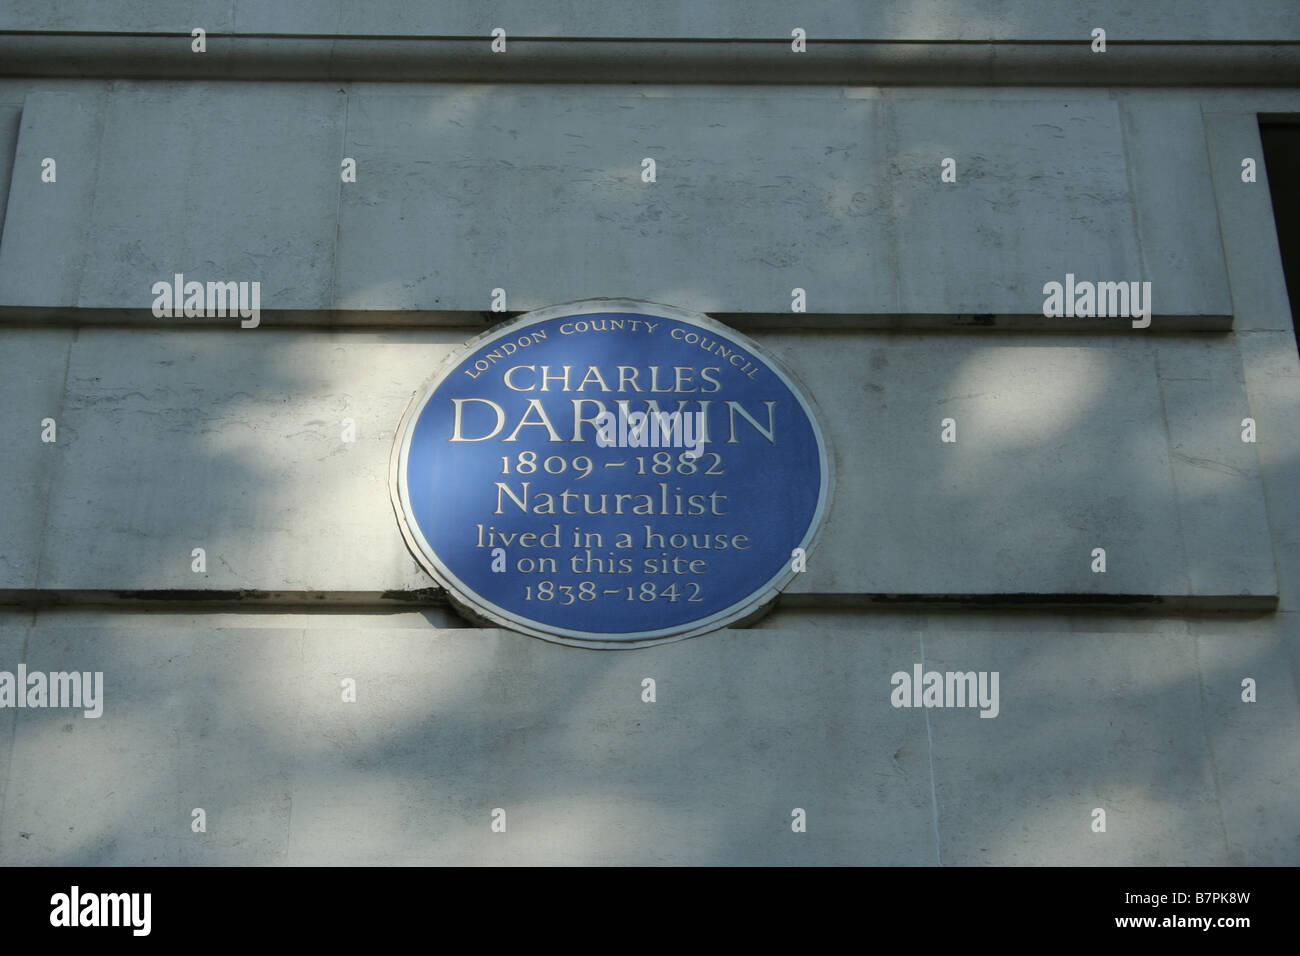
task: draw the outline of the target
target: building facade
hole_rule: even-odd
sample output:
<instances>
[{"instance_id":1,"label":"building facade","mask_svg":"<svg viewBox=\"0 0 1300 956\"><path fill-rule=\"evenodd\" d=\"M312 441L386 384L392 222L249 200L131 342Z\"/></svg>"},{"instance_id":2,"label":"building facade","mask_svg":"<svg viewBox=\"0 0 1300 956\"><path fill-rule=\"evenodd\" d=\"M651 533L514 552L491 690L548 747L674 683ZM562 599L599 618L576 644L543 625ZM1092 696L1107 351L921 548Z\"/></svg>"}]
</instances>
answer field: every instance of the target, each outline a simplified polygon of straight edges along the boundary
<instances>
[{"instance_id":1,"label":"building facade","mask_svg":"<svg viewBox=\"0 0 1300 956\"><path fill-rule=\"evenodd\" d=\"M9 864L1300 864L1300 365L1284 266L1295 221L1293 124L1300 113L1300 10L1290 1L1118 3L698 3L298 4L61 0L0 8L0 511L0 683L0 861ZM464 614L408 547L394 510L389 467L411 397L472 339L530 310L608 297L698 312L740 333L788 371L820 413L834 485L816 545L765 614L687 639L629 650L564 645ZM34 697L31 673L82 675L80 708L56 678ZM973 699L953 700L951 675L971 675Z\"/></svg>"}]
</instances>

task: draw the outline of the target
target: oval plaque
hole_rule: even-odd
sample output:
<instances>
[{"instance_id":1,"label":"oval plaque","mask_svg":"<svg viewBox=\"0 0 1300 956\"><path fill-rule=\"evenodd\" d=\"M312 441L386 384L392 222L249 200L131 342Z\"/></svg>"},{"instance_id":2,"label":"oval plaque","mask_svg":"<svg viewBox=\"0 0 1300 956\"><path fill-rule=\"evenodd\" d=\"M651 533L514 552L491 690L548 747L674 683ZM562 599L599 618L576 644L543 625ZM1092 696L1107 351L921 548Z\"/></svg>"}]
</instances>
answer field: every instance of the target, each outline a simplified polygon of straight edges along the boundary
<instances>
[{"instance_id":1,"label":"oval plaque","mask_svg":"<svg viewBox=\"0 0 1300 956\"><path fill-rule=\"evenodd\" d=\"M761 614L802 567L829 505L832 467L816 410L791 377L748 338L702 315L639 301L604 299L548 308L523 315L474 339L416 393L397 431L389 474L394 507L410 550L462 611L487 622L561 643L621 647L683 639Z\"/></svg>"}]
</instances>

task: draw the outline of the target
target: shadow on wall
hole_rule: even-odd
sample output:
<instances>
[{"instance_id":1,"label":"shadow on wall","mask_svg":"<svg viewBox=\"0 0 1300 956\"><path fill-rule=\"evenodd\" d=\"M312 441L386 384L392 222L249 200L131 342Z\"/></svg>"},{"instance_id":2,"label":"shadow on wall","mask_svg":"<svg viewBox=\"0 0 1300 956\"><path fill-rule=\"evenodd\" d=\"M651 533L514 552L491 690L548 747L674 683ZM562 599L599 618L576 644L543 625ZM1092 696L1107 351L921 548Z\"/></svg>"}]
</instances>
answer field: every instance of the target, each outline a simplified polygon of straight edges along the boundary
<instances>
[{"instance_id":1,"label":"shadow on wall","mask_svg":"<svg viewBox=\"0 0 1300 956\"><path fill-rule=\"evenodd\" d=\"M584 652L495 631L349 627L224 628L201 617L104 617L88 628L37 618L20 651L31 666L103 670L109 681L105 716L96 722L52 711L23 713L14 733L0 844L6 862L47 864L568 862L1145 863L1300 862L1297 845L1224 828L1256 798L1268 819L1300 823L1285 780L1250 799L1213 769L1216 758L1258 775L1295 747L1294 707L1250 734L1215 716L1241 674L1278 672L1277 642L1235 623L1222 629L1243 651L1206 665L1185 621L1158 632L1096 635L1014 632L974 638L955 625L924 624L925 659L937 668L1001 670L1004 701L996 721L967 712L899 712L889 706L888 675L922 656L922 636L865 614L848 630L770 627L627 653ZM42 555L43 587L83 587L116 580L147 588L192 586L191 547L207 547L209 586L333 589L376 527L386 529L394 567L414 565L398 537L385 490L392 430L427 361L410 353L450 349L463 333L137 332L81 330L71 347L61 443ZM936 582L969 576L971 559L1009 591L1029 577L1101 588L1085 570L1101 522L1117 576L1139 554L1144 574L1173 591L1187 586L1159 381L1140 379L1166 345L1069 342L1070 349L961 342L936 365L933 409L904 396L940 339L890 335L873 348L898 367L888 385L850 349L820 349L817 373L803 376L830 417L842 468L898 491L887 498L841 490L832 515L843 556L865 562L878 580L900 565ZM539 233L514 217L539 167L502 167L502 188L483 187L484 162L506 130L478 125L476 98L445 105L449 122L473 123L476 154L454 169L446 214L470 237L482 221L519 223L482 242L484 254L541 272L584 260L581 250L609 233L559 237L538 257ZM1235 429L1237 389L1212 378L1182 389L1184 418ZM1181 484L1182 515L1213 509L1255 458L1251 450L1200 484ZM591 221L622 224L628 177L591 165ZM645 202L633 229L657 243L678 239L669 207ZM963 437L943 462L918 438L950 409ZM437 232L412 225L413 253L431 264L416 282L439 283ZM375 223L387 221L406 193L398 180L378 192ZM632 241L621 272L586 275L595 296L638 267ZM686 282L661 294L688 308L720 305ZM1113 807L1111 840L1092 842L1087 812ZM335 434L343 417L358 419L358 445L343 449ZM756 164L711 181L733 190L762 172ZM868 445L856 430L855 409L872 418L879 438ZM790 833L790 808L809 807L809 834ZM658 677L661 697L653 706L639 699L644 676ZM360 362L350 344L380 343L381 358ZM770 236L771 266L799 257ZM506 807L510 830L491 834L489 813ZM208 833L190 832L191 808L206 808ZM341 702L340 680L358 679L358 703ZM368 241L364 216L339 251ZM533 225L563 211L540 203L528 218ZM434 170L419 165L409 175L426 184ZM706 258L702 270L734 265Z\"/></svg>"},{"instance_id":2,"label":"shadow on wall","mask_svg":"<svg viewBox=\"0 0 1300 956\"><path fill-rule=\"evenodd\" d=\"M969 617L893 622L862 614L846 630L772 620L762 630L724 632L653 650L585 652L495 631L313 626L230 629L196 618L125 616L77 628L38 618L19 658L39 667L103 670L109 680L106 716L94 722L51 711L23 713L13 744L0 848L10 861L77 864L308 862L575 862L1184 863L1293 862L1297 851L1271 824L1241 831L1251 802L1268 821L1299 822L1285 782L1265 773L1294 749L1294 692L1277 686L1281 648L1265 624L1225 623L1210 664L1189 632L1214 626L1179 620L1101 623L1116 634L1069 633L1069 618L1038 618L1041 631L1008 614L1006 633L975 634ZM943 512L950 543L986 540L993 556L1019 520L1054 575L1075 573L1060 552L1080 497L1042 502L1042 487L1103 485L1089 506L1107 517L1114 484L1137 503L1170 494L1165 442L1145 412L1119 430L1113 471L1097 473L1097 446L1088 440L1137 400L1122 376L1105 375L1109 353L1074 355L1094 389L1068 404L1020 401L1009 347L993 344L954 364L942 392L963 402L962 467L914 469L911 500ZM70 406L69 421L127 443L95 452L132 496L114 519L164 531L171 517L237 480L278 494L248 494L236 519L210 504L212 527L232 528L230 540L280 523L289 479L237 423L209 429L207 391L231 356L220 335L184 336L194 360L140 379L132 393L96 392ZM889 706L888 674L922 659L937 669L1000 671L1003 698L996 721L965 711L898 711ZM242 367L277 387L235 394L223 418L257 419L248 408L288 409L338 386L332 374L281 359ZM1224 719L1243 674L1267 681L1269 700L1253 706L1277 719L1250 724ZM207 484L185 484L145 466L161 426L177 463L203 463ZM1218 422L1232 390L1207 379L1191 418ZM869 390L862 371L829 369L828 377L880 398L870 413L887 420L893 395ZM896 540L843 508L833 517L854 540ZM261 428L306 442L294 413L265 415ZM843 465L883 450L836 435ZM804 842L789 830L789 810L800 806L813 822ZM1109 840L1087 830L1092 806L1109 809ZM166 576L168 562L155 551L141 565L142 581ZM661 696L653 706L639 700L643 677L656 676ZM512 830L491 834L489 812L506 807ZM209 832L191 834L187 813L205 808ZM341 702L340 680L358 680L358 703ZM920 347L896 336L891 363ZM105 332L105 349L117 338L146 342L154 336ZM322 471L294 479L322 494ZM1214 505L1214 482L1236 479L1215 471L1202 505ZM192 384L185 401L174 396L171 376ZM1248 797L1238 780L1261 776ZM386 442L371 456L386 463Z\"/></svg>"},{"instance_id":3,"label":"shadow on wall","mask_svg":"<svg viewBox=\"0 0 1300 956\"><path fill-rule=\"evenodd\" d=\"M1277 641L1222 630L1232 658L1198 670L1196 645L1180 621L1164 633L974 633L932 625L924 638L863 619L851 630L786 629L724 632L644 652L585 652L495 631L331 628L239 629L170 622L66 628L43 622L28 636L27 661L104 669L108 682L105 716L93 721L54 711L24 711L14 745L0 848L10 864L779 863L933 864L944 863L1098 864L1287 863L1296 860L1294 787L1275 773L1295 751L1294 702L1280 704ZM893 710L887 674L922 658L930 668L1001 671L1001 714L990 721L969 710ZM1232 704L1241 674L1257 674L1267 699L1256 705ZM1108 812L1108 833L1090 833L1090 812L1099 805ZM491 811L499 806L509 814L506 834L490 832ZM794 806L808 810L808 833L789 830ZM198 806L206 812L207 833L191 833L189 814ZM644 675L657 677L657 702L639 699ZM340 681L357 679L357 703L341 703ZM1260 709L1246 717L1221 719L1231 706Z\"/></svg>"}]
</instances>

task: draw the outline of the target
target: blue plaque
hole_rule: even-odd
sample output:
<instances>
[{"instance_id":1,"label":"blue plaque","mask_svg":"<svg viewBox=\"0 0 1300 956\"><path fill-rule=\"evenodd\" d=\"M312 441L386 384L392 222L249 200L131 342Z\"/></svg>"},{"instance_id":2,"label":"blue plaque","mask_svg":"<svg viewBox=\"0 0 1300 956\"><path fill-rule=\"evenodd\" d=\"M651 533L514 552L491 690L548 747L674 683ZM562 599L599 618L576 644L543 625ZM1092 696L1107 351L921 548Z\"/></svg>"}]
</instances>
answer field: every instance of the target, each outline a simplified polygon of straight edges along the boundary
<instances>
[{"instance_id":1,"label":"blue plaque","mask_svg":"<svg viewBox=\"0 0 1300 956\"><path fill-rule=\"evenodd\" d=\"M394 508L410 550L460 609L479 620L560 642L620 648L686 638L758 615L804 566L827 510L832 468L816 411L789 374L746 337L702 315L638 301L608 299L542 309L505 323L472 341L416 393L397 431L390 471Z\"/></svg>"}]
</instances>

